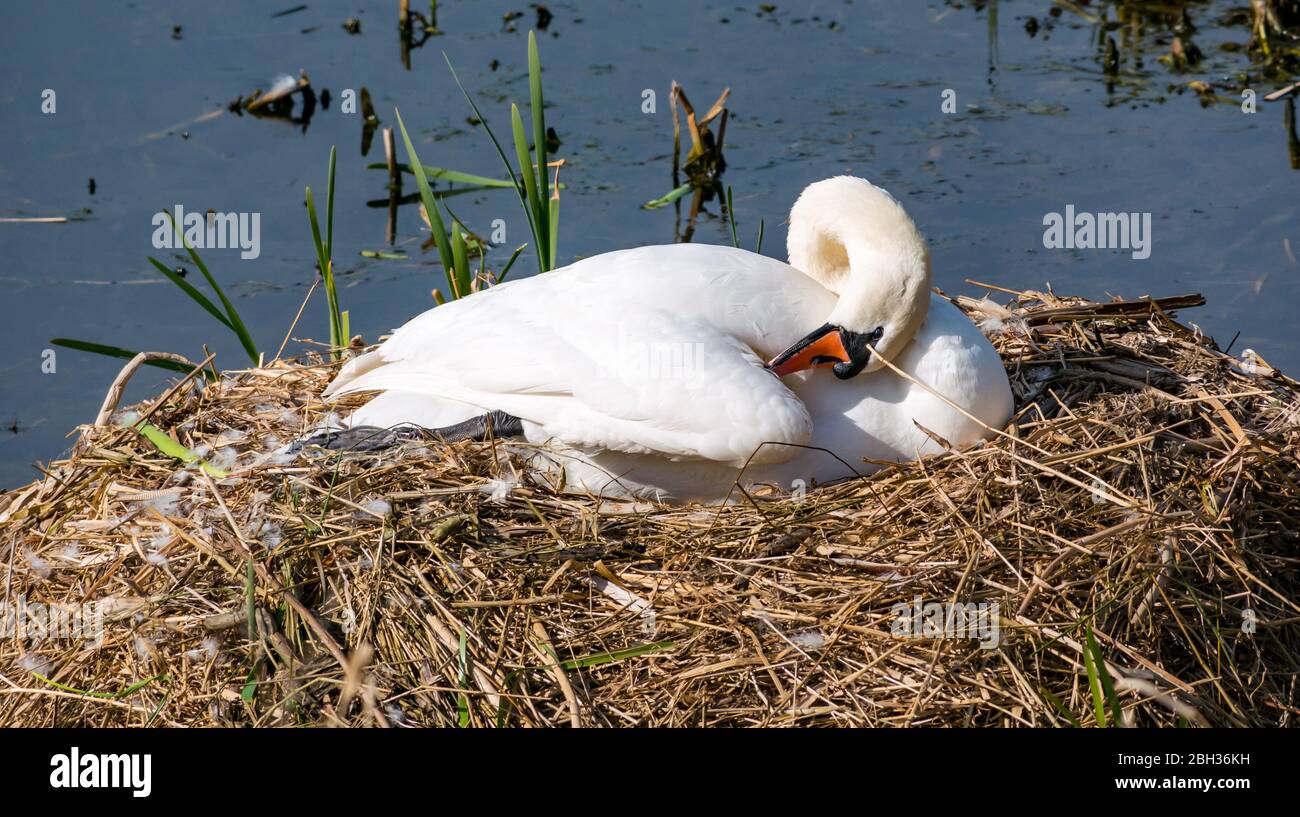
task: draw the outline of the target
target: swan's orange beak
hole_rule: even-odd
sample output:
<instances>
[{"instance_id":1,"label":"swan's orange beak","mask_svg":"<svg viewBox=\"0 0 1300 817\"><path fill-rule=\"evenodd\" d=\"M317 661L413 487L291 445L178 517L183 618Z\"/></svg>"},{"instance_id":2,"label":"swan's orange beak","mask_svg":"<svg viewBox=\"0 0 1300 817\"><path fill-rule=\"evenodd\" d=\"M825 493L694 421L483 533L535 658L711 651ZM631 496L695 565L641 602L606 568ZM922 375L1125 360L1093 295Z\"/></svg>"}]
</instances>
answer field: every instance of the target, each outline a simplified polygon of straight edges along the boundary
<instances>
[{"instance_id":1,"label":"swan's orange beak","mask_svg":"<svg viewBox=\"0 0 1300 817\"><path fill-rule=\"evenodd\" d=\"M850 361L851 357L846 348L839 328L831 324L826 324L795 343L766 364L766 368L780 377L796 372L817 367L828 366Z\"/></svg>"}]
</instances>

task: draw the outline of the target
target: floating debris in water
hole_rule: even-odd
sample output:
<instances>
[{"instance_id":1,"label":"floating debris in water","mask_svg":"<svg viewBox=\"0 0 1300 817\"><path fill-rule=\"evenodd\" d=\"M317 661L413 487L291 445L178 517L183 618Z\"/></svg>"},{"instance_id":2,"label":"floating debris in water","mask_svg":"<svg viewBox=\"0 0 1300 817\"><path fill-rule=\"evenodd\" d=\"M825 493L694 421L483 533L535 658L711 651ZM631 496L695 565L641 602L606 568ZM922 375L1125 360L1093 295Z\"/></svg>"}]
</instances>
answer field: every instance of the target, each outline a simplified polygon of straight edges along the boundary
<instances>
[{"instance_id":1,"label":"floating debris in water","mask_svg":"<svg viewBox=\"0 0 1300 817\"><path fill-rule=\"evenodd\" d=\"M1157 60L1167 65L1174 71L1178 73L1184 73L1194 68L1202 62L1203 55L1200 49L1190 40L1185 40L1180 36L1175 36L1171 44L1170 53L1159 57Z\"/></svg>"},{"instance_id":2,"label":"floating debris in water","mask_svg":"<svg viewBox=\"0 0 1300 817\"><path fill-rule=\"evenodd\" d=\"M674 127L674 176L677 170L678 162L677 156L681 140L677 106L680 105L686 116L687 134L692 142L681 169L696 188L710 185L726 169L726 162L723 154L727 124L730 115L726 103L730 94L730 87L726 88L703 116L698 116L681 86L673 82L670 92L670 104L672 108ZM715 138L710 126L717 119L718 130Z\"/></svg>"},{"instance_id":3,"label":"floating debris in water","mask_svg":"<svg viewBox=\"0 0 1300 817\"><path fill-rule=\"evenodd\" d=\"M276 77L272 82L271 87L265 94L260 97L261 104L268 104L285 95L291 93L300 87L299 80L288 74L283 74Z\"/></svg>"},{"instance_id":4,"label":"floating debris in water","mask_svg":"<svg viewBox=\"0 0 1300 817\"><path fill-rule=\"evenodd\" d=\"M256 89L246 96L240 96L230 102L227 107L232 112L239 114L247 112L256 116L285 119L296 124L300 124L305 132L317 104L317 99L305 70L300 70L299 78L295 79L289 75L281 75L274 79L269 90ZM296 118L293 114L294 96L301 96L303 100L302 110Z\"/></svg>"},{"instance_id":5,"label":"floating debris in water","mask_svg":"<svg viewBox=\"0 0 1300 817\"><path fill-rule=\"evenodd\" d=\"M1119 72L1119 61L1120 63L1119 51L1114 38L1108 36L1106 42L1105 50L1103 58L1103 66L1104 72L1108 77L1113 78L1117 76Z\"/></svg>"}]
</instances>

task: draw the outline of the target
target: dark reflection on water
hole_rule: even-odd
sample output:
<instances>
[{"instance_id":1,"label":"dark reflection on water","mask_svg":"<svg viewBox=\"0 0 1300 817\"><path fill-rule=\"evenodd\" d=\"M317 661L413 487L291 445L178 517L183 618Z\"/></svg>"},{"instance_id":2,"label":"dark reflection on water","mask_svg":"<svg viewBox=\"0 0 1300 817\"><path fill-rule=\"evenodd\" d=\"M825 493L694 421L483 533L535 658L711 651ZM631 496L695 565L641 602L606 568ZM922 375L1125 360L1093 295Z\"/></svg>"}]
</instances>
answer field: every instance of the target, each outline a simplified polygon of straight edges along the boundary
<instances>
[{"instance_id":1,"label":"dark reflection on water","mask_svg":"<svg viewBox=\"0 0 1300 817\"><path fill-rule=\"evenodd\" d=\"M668 86L674 78L703 98L731 86L725 183L732 185L741 242L752 247L760 218L766 222L765 253L783 255L785 213L804 184L839 172L866 175L901 197L932 243L937 284L949 291L978 291L963 279L1094 296L1204 292L1210 305L1184 316L1238 351L1251 346L1277 367L1300 370L1294 337L1300 280L1295 124L1290 102L1260 103L1256 115L1242 114L1235 77L1251 64L1240 50L1250 37L1232 2L1189 2L1190 32L1179 19L1120 15L1113 4L1037 0L961 5L908 0L760 5L657 0L643 3L552 3L541 40L548 108L566 163L560 261L633 245L672 241L682 218L670 207L648 212L639 205L672 189ZM395 240L409 261L362 258L361 251L390 249L387 175L365 165L383 159L382 145L361 111L345 113L343 93L368 88L380 124L392 126L399 105L427 164L498 176L497 160L445 69L444 50L494 126L505 132L509 102L527 100L525 37L537 11L503 22L505 8L470 2L439 2L436 32L402 38L393 3L315 2L289 15L264 2L15 4L1 35L0 217L74 215L68 224L0 224L0 487L27 480L31 463L59 455L74 424L90 421L121 362L60 349L55 374L42 374L42 353L51 337L65 336L199 357L206 342L228 368L244 365L238 344L146 264L147 254L178 267L187 259L152 246L152 215L180 204L187 210L261 213L261 256L245 261L232 249L204 253L264 348L277 348L314 276L314 253L302 200L304 185L323 191L329 147L339 145L335 258L353 329L371 339L431 304L430 291L441 280L413 204L396 205ZM1152 257L1139 262L1120 250L1045 250L1042 218L1071 204L1080 212L1152 213ZM471 190L450 200L456 214L481 235L503 218L508 235L497 264L528 232L509 190ZM318 103L276 117L237 116L226 107L235 98L300 70L309 74ZM731 242L717 197L702 204L692 240ZM138 374L128 399L157 391L165 373ZM304 334L327 335L320 299L304 317ZM45 88L57 92L57 113L40 112ZM657 92L657 113L641 112L646 88ZM1260 97L1280 83L1259 81ZM535 268L525 256L513 275Z\"/></svg>"}]
</instances>

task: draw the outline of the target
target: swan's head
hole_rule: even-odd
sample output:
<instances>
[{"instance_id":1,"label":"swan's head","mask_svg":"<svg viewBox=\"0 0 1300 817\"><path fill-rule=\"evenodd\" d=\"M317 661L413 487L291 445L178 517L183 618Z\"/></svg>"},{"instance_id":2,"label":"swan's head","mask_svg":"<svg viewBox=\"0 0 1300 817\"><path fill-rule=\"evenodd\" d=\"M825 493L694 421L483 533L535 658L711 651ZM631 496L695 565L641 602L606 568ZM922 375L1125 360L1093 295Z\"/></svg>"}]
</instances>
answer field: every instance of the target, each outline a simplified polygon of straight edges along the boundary
<instances>
[{"instance_id":1,"label":"swan's head","mask_svg":"<svg viewBox=\"0 0 1300 817\"><path fill-rule=\"evenodd\" d=\"M924 239L900 204L886 192L863 179L841 176L815 183L806 188L792 209L787 241L789 263L840 296L826 323L818 327L767 364L779 376L809 368L831 365L836 376L844 380L885 366L880 356L892 361L911 340L926 315L930 297L930 262Z\"/></svg>"}]
</instances>

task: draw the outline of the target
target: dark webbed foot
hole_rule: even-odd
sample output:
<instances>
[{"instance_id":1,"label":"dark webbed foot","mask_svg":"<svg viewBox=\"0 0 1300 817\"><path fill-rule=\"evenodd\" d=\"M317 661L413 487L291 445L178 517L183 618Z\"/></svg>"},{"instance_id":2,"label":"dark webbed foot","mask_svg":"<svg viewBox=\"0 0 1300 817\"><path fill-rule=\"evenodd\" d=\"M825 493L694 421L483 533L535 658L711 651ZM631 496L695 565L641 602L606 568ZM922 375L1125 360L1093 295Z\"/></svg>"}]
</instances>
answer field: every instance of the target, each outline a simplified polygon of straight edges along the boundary
<instances>
[{"instance_id":1,"label":"dark webbed foot","mask_svg":"<svg viewBox=\"0 0 1300 817\"><path fill-rule=\"evenodd\" d=\"M505 438L519 437L523 435L522 422L519 418L502 411L493 411L488 413L471 418L459 423L437 429L429 430L430 434L447 442L456 442L462 440L484 441L490 437Z\"/></svg>"},{"instance_id":2,"label":"dark webbed foot","mask_svg":"<svg viewBox=\"0 0 1300 817\"><path fill-rule=\"evenodd\" d=\"M294 451L310 446L318 446L327 450L361 452L369 452L387 449L408 441L433 439L429 430L413 426L400 426L393 428L385 428L374 426L356 426L351 428L322 431L301 440L295 446Z\"/></svg>"},{"instance_id":3,"label":"dark webbed foot","mask_svg":"<svg viewBox=\"0 0 1300 817\"><path fill-rule=\"evenodd\" d=\"M387 428L372 426L356 426L345 429L322 431L297 442L291 450L296 452L307 446L315 445L329 450L357 452L370 452L384 450L409 441L434 441L455 442L463 440L483 441L492 436L499 438L520 437L523 433L522 423L519 418L501 411L493 411L455 424L435 429L428 429L411 425L404 425Z\"/></svg>"}]
</instances>

